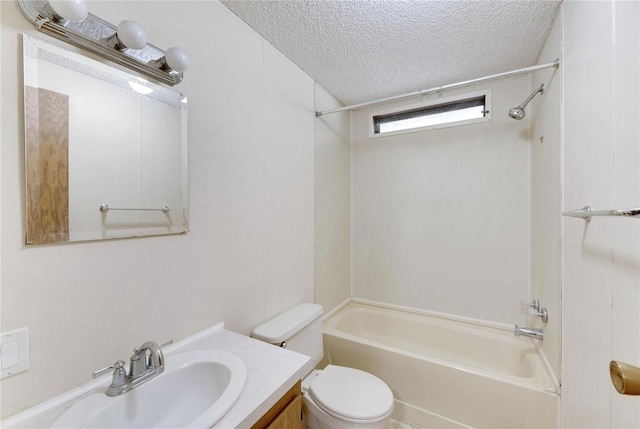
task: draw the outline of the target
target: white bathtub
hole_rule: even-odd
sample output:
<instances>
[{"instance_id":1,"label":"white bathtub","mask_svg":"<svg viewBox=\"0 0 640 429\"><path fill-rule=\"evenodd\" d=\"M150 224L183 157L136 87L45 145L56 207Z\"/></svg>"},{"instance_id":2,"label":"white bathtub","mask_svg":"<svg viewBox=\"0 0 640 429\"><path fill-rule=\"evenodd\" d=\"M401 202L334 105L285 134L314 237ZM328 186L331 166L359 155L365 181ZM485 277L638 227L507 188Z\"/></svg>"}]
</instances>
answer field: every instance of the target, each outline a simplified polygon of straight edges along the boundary
<instances>
[{"instance_id":1,"label":"white bathtub","mask_svg":"<svg viewBox=\"0 0 640 429\"><path fill-rule=\"evenodd\" d=\"M512 331L478 324L359 303L351 302L324 322L325 358L334 364L362 369L378 376L390 386L395 398L394 416L413 424L428 428L518 428L535 429L556 427L557 394L554 382L533 339L513 336Z\"/></svg>"}]
</instances>

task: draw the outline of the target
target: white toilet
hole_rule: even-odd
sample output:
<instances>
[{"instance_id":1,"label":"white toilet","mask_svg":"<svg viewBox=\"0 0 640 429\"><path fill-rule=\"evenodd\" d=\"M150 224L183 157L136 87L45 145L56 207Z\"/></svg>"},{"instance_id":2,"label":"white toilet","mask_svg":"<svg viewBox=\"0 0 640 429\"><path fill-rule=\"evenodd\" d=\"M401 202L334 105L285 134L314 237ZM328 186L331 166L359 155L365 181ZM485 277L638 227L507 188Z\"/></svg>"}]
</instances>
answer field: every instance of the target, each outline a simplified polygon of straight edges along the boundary
<instances>
[{"instance_id":1,"label":"white toilet","mask_svg":"<svg viewBox=\"0 0 640 429\"><path fill-rule=\"evenodd\" d=\"M323 357L322 322L321 317L324 309L320 305L307 303L297 305L254 329L252 337L301 353L311 357L305 368L306 377L302 380L303 402L303 424L310 429L338 429L363 428L384 429L389 421L393 408L393 395L390 389L383 381L371 374L356 369L332 365L328 365L323 371L314 369Z\"/></svg>"}]
</instances>

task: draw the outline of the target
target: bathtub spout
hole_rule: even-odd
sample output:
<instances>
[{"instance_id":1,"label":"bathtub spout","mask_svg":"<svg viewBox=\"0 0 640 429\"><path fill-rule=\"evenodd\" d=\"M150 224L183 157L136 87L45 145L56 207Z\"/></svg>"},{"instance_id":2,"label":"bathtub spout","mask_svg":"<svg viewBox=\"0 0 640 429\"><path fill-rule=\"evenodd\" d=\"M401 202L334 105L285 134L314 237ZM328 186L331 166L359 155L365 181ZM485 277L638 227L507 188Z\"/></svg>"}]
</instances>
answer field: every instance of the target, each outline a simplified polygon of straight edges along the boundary
<instances>
[{"instance_id":1,"label":"bathtub spout","mask_svg":"<svg viewBox=\"0 0 640 429\"><path fill-rule=\"evenodd\" d=\"M519 336L522 335L531 337L535 339L542 340L544 335L542 329L537 329L525 327L520 327L517 325L515 325L514 334L515 336Z\"/></svg>"}]
</instances>

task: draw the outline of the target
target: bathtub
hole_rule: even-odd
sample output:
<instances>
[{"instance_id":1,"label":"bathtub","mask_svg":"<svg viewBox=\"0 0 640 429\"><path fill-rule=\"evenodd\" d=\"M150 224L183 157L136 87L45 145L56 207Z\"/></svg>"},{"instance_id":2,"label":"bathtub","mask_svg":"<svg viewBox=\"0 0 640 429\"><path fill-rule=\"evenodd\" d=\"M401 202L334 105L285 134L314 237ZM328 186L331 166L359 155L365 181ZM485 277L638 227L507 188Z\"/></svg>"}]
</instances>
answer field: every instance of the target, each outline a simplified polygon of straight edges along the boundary
<instances>
[{"instance_id":1,"label":"bathtub","mask_svg":"<svg viewBox=\"0 0 640 429\"><path fill-rule=\"evenodd\" d=\"M392 390L395 398L394 416L409 423L427 428L524 428L528 429L555 428L558 398L556 385L533 339L515 336L507 329L409 311L405 311L352 301L323 322L325 359L332 364L353 367L372 373L386 382Z\"/></svg>"}]
</instances>

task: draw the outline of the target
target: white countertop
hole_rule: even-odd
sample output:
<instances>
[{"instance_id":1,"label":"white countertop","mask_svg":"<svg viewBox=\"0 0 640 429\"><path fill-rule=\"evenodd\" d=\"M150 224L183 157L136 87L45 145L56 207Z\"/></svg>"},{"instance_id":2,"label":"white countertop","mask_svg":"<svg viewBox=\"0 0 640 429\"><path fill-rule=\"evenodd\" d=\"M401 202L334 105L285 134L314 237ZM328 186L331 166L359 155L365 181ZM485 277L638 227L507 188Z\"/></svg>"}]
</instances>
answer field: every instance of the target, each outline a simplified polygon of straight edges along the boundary
<instances>
[{"instance_id":1,"label":"white countertop","mask_svg":"<svg viewBox=\"0 0 640 429\"><path fill-rule=\"evenodd\" d=\"M223 350L234 354L243 360L247 368L247 380L243 391L234 405L217 423L213 428L249 428L281 398L296 382L305 376L303 366L311 359L304 355L262 342L227 330L220 324L168 347L164 348L166 359L171 359L171 355L183 352L202 350ZM89 395L97 388L110 382L110 377L102 377L100 381L95 381L57 397L1 422L1 426L6 429L11 428L19 429L30 428L48 428L70 407L85 396Z\"/></svg>"},{"instance_id":2,"label":"white countertop","mask_svg":"<svg viewBox=\"0 0 640 429\"><path fill-rule=\"evenodd\" d=\"M242 359L247 367L247 381L244 389L238 400L225 416L216 424L213 428L250 428L265 413L299 380L305 377L303 366L309 361L310 357L222 329L214 334L198 342L180 349L180 351L207 350L223 350L233 353Z\"/></svg>"}]
</instances>

